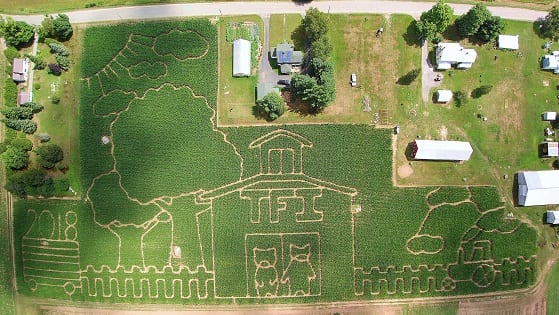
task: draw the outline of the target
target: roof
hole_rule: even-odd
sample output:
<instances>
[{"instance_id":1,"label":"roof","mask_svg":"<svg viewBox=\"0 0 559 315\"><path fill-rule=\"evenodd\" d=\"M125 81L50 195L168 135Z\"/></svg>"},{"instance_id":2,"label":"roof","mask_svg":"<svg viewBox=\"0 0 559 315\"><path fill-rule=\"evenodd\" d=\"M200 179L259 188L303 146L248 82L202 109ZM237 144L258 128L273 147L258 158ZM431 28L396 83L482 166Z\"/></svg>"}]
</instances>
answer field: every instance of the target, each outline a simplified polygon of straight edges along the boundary
<instances>
[{"instance_id":1,"label":"roof","mask_svg":"<svg viewBox=\"0 0 559 315\"><path fill-rule=\"evenodd\" d=\"M519 49L519 36L517 35L499 35L498 38L498 48L502 49L506 49L515 50Z\"/></svg>"},{"instance_id":2,"label":"roof","mask_svg":"<svg viewBox=\"0 0 559 315\"><path fill-rule=\"evenodd\" d=\"M414 157L415 159L434 160L441 160L458 161L469 160L473 150L469 142L457 141L421 140L415 140L415 144L417 148Z\"/></svg>"},{"instance_id":3,"label":"roof","mask_svg":"<svg viewBox=\"0 0 559 315\"><path fill-rule=\"evenodd\" d=\"M242 39L238 39L233 42L233 76L237 77L240 76L250 76L251 72L251 42L247 40Z\"/></svg>"},{"instance_id":4,"label":"roof","mask_svg":"<svg viewBox=\"0 0 559 315\"><path fill-rule=\"evenodd\" d=\"M554 157L559 156L559 143L557 142L545 142L544 144L543 142L543 147L544 155L548 157Z\"/></svg>"},{"instance_id":5,"label":"roof","mask_svg":"<svg viewBox=\"0 0 559 315\"><path fill-rule=\"evenodd\" d=\"M280 72L283 74L290 74L292 70L292 65L290 64L281 64L280 68Z\"/></svg>"},{"instance_id":6,"label":"roof","mask_svg":"<svg viewBox=\"0 0 559 315\"><path fill-rule=\"evenodd\" d=\"M300 146L312 147L313 143L304 137L298 134L282 129L277 129L260 137L253 141L249 144L249 148L254 148L259 147L263 144L268 142L280 136L285 136L293 139L302 144Z\"/></svg>"},{"instance_id":7,"label":"roof","mask_svg":"<svg viewBox=\"0 0 559 315\"><path fill-rule=\"evenodd\" d=\"M302 64L304 55L302 51L295 51L292 44L285 43L281 43L271 50L272 52L271 58L276 58L278 64Z\"/></svg>"},{"instance_id":8,"label":"roof","mask_svg":"<svg viewBox=\"0 0 559 315\"><path fill-rule=\"evenodd\" d=\"M559 224L559 211L547 211L547 223L550 224Z\"/></svg>"},{"instance_id":9,"label":"roof","mask_svg":"<svg viewBox=\"0 0 559 315\"><path fill-rule=\"evenodd\" d=\"M12 79L15 81L19 82L23 82L27 80L28 64L28 63L27 59L19 58L15 58L13 59L12 68Z\"/></svg>"},{"instance_id":10,"label":"roof","mask_svg":"<svg viewBox=\"0 0 559 315\"><path fill-rule=\"evenodd\" d=\"M555 73L559 73L559 51L552 51L554 52L550 55L545 55L542 61L542 69L545 70L554 70Z\"/></svg>"},{"instance_id":11,"label":"roof","mask_svg":"<svg viewBox=\"0 0 559 315\"><path fill-rule=\"evenodd\" d=\"M448 90L438 90L437 93L437 102L441 103L445 103L449 102L452 98L453 94L452 91Z\"/></svg>"},{"instance_id":12,"label":"roof","mask_svg":"<svg viewBox=\"0 0 559 315\"><path fill-rule=\"evenodd\" d=\"M280 92L279 88L275 87L275 84L271 83L258 83L257 88L256 94L257 100L261 99L268 94L274 92L278 94L280 94Z\"/></svg>"},{"instance_id":13,"label":"roof","mask_svg":"<svg viewBox=\"0 0 559 315\"><path fill-rule=\"evenodd\" d=\"M310 177L301 173L295 174L284 174L280 175L260 174L238 181L201 194L197 196L197 200L204 202L238 191L246 189L261 189L265 190L272 189L293 188L302 189L314 189L319 188L331 190L353 196L357 194L357 190L353 188L342 186L329 182Z\"/></svg>"},{"instance_id":14,"label":"roof","mask_svg":"<svg viewBox=\"0 0 559 315\"><path fill-rule=\"evenodd\" d=\"M21 91L18 93L17 100L17 105L20 105L31 101L31 93L26 91Z\"/></svg>"},{"instance_id":15,"label":"roof","mask_svg":"<svg viewBox=\"0 0 559 315\"><path fill-rule=\"evenodd\" d=\"M544 112L542 115L542 119L546 121L553 121L557 119L557 112Z\"/></svg>"},{"instance_id":16,"label":"roof","mask_svg":"<svg viewBox=\"0 0 559 315\"><path fill-rule=\"evenodd\" d=\"M474 63L477 57L477 52L473 49L466 49L462 47L459 43L439 43L437 46L436 51L437 69L446 69L444 68L439 68L439 64L447 68L448 63L453 64L461 63L466 64L470 64L468 68Z\"/></svg>"},{"instance_id":17,"label":"roof","mask_svg":"<svg viewBox=\"0 0 559 315\"><path fill-rule=\"evenodd\" d=\"M519 205L526 206L559 204L559 170L548 170L544 171L524 171L518 173L518 201Z\"/></svg>"}]
</instances>

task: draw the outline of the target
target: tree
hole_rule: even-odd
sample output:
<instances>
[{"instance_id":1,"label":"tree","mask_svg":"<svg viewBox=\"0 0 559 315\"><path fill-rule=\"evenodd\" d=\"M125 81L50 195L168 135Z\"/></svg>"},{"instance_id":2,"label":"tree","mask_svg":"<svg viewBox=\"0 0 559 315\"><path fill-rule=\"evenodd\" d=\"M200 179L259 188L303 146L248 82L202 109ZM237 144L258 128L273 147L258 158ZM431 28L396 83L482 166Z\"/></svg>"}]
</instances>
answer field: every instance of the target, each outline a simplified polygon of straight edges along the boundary
<instances>
[{"instance_id":1,"label":"tree","mask_svg":"<svg viewBox=\"0 0 559 315\"><path fill-rule=\"evenodd\" d=\"M483 85L473 90L471 94L472 98L479 98L484 95L488 94L492 89L494 87L491 85Z\"/></svg>"},{"instance_id":2,"label":"tree","mask_svg":"<svg viewBox=\"0 0 559 315\"><path fill-rule=\"evenodd\" d=\"M24 150L12 145L8 145L5 152L1 156L5 166L8 168L16 170L22 169L28 166L29 160L28 152Z\"/></svg>"},{"instance_id":3,"label":"tree","mask_svg":"<svg viewBox=\"0 0 559 315\"><path fill-rule=\"evenodd\" d=\"M545 37L550 38L556 40L559 36L559 8L554 6L549 12L544 19L541 28L541 34Z\"/></svg>"},{"instance_id":4,"label":"tree","mask_svg":"<svg viewBox=\"0 0 559 315\"><path fill-rule=\"evenodd\" d=\"M36 152L38 156L38 162L42 167L47 168L54 168L55 164L63 159L63 152L60 146L51 143L40 146L35 152Z\"/></svg>"},{"instance_id":5,"label":"tree","mask_svg":"<svg viewBox=\"0 0 559 315\"><path fill-rule=\"evenodd\" d=\"M329 22L327 14L320 11L314 7L312 7L306 11L306 14L302 22L305 32L307 40L312 43L316 41L327 33L329 29Z\"/></svg>"},{"instance_id":6,"label":"tree","mask_svg":"<svg viewBox=\"0 0 559 315\"><path fill-rule=\"evenodd\" d=\"M321 37L317 40L311 43L310 52L311 59L312 58L319 58L325 60L329 58L331 54L333 49L333 45L329 41L328 37L324 36L322 37Z\"/></svg>"},{"instance_id":7,"label":"tree","mask_svg":"<svg viewBox=\"0 0 559 315\"><path fill-rule=\"evenodd\" d=\"M291 78L291 91L300 98L304 100L308 100L308 95L312 93L313 89L318 85L316 79L308 75L297 73Z\"/></svg>"},{"instance_id":8,"label":"tree","mask_svg":"<svg viewBox=\"0 0 559 315\"><path fill-rule=\"evenodd\" d=\"M477 3L465 14L456 20L456 24L458 29L459 34L464 37L472 36L476 34L483 23L492 16L490 12L487 8L484 3Z\"/></svg>"},{"instance_id":9,"label":"tree","mask_svg":"<svg viewBox=\"0 0 559 315\"><path fill-rule=\"evenodd\" d=\"M316 79L317 84L321 85L334 80L334 67L332 63L323 59L316 58L311 59L308 74Z\"/></svg>"},{"instance_id":10,"label":"tree","mask_svg":"<svg viewBox=\"0 0 559 315\"><path fill-rule=\"evenodd\" d=\"M443 33L446 29L451 23L454 12L452 8L441 0L430 9L431 10L426 11L421 14L420 21L426 24L433 24L436 28L436 32Z\"/></svg>"},{"instance_id":11,"label":"tree","mask_svg":"<svg viewBox=\"0 0 559 315\"><path fill-rule=\"evenodd\" d=\"M30 42L33 37L34 33L34 28L30 25L25 22L21 21L15 21L9 17L1 26L1 31L5 39L7 44L11 46L17 47L23 44Z\"/></svg>"},{"instance_id":12,"label":"tree","mask_svg":"<svg viewBox=\"0 0 559 315\"><path fill-rule=\"evenodd\" d=\"M52 20L53 35L60 40L65 41L72 37L73 31L72 27L69 21L69 17L67 15L63 14L59 14L56 18Z\"/></svg>"},{"instance_id":13,"label":"tree","mask_svg":"<svg viewBox=\"0 0 559 315\"><path fill-rule=\"evenodd\" d=\"M476 35L481 41L488 42L497 39L498 35L502 33L505 27L505 22L498 16L491 16L480 26Z\"/></svg>"},{"instance_id":14,"label":"tree","mask_svg":"<svg viewBox=\"0 0 559 315\"><path fill-rule=\"evenodd\" d=\"M415 25L416 32L420 40L424 40L429 41L433 39L437 33L437 27L434 23L428 22L418 21L414 21Z\"/></svg>"},{"instance_id":15,"label":"tree","mask_svg":"<svg viewBox=\"0 0 559 315\"><path fill-rule=\"evenodd\" d=\"M267 116L270 120L274 120L278 118L285 112L285 103L282 97L275 92L271 92L263 97L262 99L256 101L256 107L259 112L263 115Z\"/></svg>"},{"instance_id":16,"label":"tree","mask_svg":"<svg viewBox=\"0 0 559 315\"><path fill-rule=\"evenodd\" d=\"M45 17L38 28L37 32L39 37L39 41L43 42L46 38L51 37L53 36L54 32L52 20L53 20L52 17L48 16L50 17Z\"/></svg>"},{"instance_id":17,"label":"tree","mask_svg":"<svg viewBox=\"0 0 559 315\"><path fill-rule=\"evenodd\" d=\"M12 63L14 58L20 58L21 56L18 50L14 47L9 47L4 50L4 55L10 64L11 63Z\"/></svg>"}]
</instances>

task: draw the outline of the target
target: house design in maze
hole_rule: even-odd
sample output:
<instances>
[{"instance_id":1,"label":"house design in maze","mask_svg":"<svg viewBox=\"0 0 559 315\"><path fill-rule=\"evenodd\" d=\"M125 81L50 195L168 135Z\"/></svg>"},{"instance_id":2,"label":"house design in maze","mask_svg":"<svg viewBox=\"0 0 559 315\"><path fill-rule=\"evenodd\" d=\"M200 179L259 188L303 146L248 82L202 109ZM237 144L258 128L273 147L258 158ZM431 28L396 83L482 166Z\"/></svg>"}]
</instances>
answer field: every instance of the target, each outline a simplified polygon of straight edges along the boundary
<instances>
[{"instance_id":1,"label":"house design in maze","mask_svg":"<svg viewBox=\"0 0 559 315\"><path fill-rule=\"evenodd\" d=\"M213 261L216 297L238 297L271 298L305 296L316 296L334 294L334 288L340 289L340 282L347 284L346 292L353 292L353 242L352 197L358 193L355 189L314 178L303 173L303 150L313 145L309 140L295 133L280 129L269 133L253 141L248 147L259 151L260 167L258 174L201 194L196 200L201 203L210 203L212 221ZM330 248L346 247L345 255L332 254ZM213 228L225 226L230 228L217 231ZM348 277L338 277L344 273ZM232 217L231 211L237 212ZM231 270L239 271L231 274Z\"/></svg>"}]
</instances>

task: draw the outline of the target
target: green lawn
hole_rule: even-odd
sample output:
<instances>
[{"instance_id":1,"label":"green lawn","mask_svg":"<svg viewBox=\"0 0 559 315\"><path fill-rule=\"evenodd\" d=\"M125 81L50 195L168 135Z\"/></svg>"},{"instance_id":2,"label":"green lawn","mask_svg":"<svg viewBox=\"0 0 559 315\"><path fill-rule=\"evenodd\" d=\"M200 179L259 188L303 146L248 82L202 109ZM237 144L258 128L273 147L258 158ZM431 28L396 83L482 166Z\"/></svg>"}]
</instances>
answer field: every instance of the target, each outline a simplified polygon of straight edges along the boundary
<instances>
[{"instance_id":1,"label":"green lawn","mask_svg":"<svg viewBox=\"0 0 559 315\"><path fill-rule=\"evenodd\" d=\"M281 43L285 42L293 44L298 44L299 46L295 46L295 50L301 50L305 47L299 47L303 44L294 32L301 24L302 16L298 14L271 14L270 17L270 47L274 47Z\"/></svg>"},{"instance_id":2,"label":"green lawn","mask_svg":"<svg viewBox=\"0 0 559 315\"><path fill-rule=\"evenodd\" d=\"M550 271L548 276L545 281L547 288L547 310L548 314L555 314L559 312L559 264L556 262Z\"/></svg>"},{"instance_id":3,"label":"green lawn","mask_svg":"<svg viewBox=\"0 0 559 315\"><path fill-rule=\"evenodd\" d=\"M459 307L458 303L442 303L435 305L419 305L407 306L402 313L402 315L450 315L457 314Z\"/></svg>"}]
</instances>

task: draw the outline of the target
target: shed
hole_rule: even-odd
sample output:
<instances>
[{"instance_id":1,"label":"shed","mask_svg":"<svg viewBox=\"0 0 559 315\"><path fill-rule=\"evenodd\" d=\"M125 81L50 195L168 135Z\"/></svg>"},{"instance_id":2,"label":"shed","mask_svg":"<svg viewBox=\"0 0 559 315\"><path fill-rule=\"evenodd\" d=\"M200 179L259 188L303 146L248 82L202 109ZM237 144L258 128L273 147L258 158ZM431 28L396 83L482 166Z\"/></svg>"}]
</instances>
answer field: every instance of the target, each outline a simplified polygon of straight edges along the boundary
<instances>
[{"instance_id":1,"label":"shed","mask_svg":"<svg viewBox=\"0 0 559 315\"><path fill-rule=\"evenodd\" d=\"M559 155L559 147L558 142L545 142L541 144L542 153L543 157L558 157Z\"/></svg>"},{"instance_id":2,"label":"shed","mask_svg":"<svg viewBox=\"0 0 559 315\"><path fill-rule=\"evenodd\" d=\"M557 112L545 112L543 113L542 114L542 120L547 121L553 121L557 120Z\"/></svg>"},{"instance_id":3,"label":"shed","mask_svg":"<svg viewBox=\"0 0 559 315\"><path fill-rule=\"evenodd\" d=\"M518 204L524 206L547 205L559 204L559 170L548 170L544 171L524 171L518 173Z\"/></svg>"},{"instance_id":4,"label":"shed","mask_svg":"<svg viewBox=\"0 0 559 315\"><path fill-rule=\"evenodd\" d=\"M547 211L547 223L550 224L559 224L559 211Z\"/></svg>"},{"instance_id":5,"label":"shed","mask_svg":"<svg viewBox=\"0 0 559 315\"><path fill-rule=\"evenodd\" d=\"M469 160L473 150L469 142L457 141L420 140L415 140L412 144L412 150L411 157L417 160L436 160L459 161Z\"/></svg>"},{"instance_id":6,"label":"shed","mask_svg":"<svg viewBox=\"0 0 559 315\"><path fill-rule=\"evenodd\" d=\"M452 99L453 95L452 91L448 90L438 90L437 93L437 102L440 103L446 103L450 101Z\"/></svg>"},{"instance_id":7,"label":"shed","mask_svg":"<svg viewBox=\"0 0 559 315\"><path fill-rule=\"evenodd\" d=\"M258 101L268 94L274 92L278 94L280 94L280 92L279 88L275 87L275 84L271 83L258 83L256 91L256 97Z\"/></svg>"},{"instance_id":8,"label":"shed","mask_svg":"<svg viewBox=\"0 0 559 315\"><path fill-rule=\"evenodd\" d=\"M546 55L543 57L542 64L542 69L545 70L552 70L555 74L559 73L559 51L553 51L551 55Z\"/></svg>"},{"instance_id":9,"label":"shed","mask_svg":"<svg viewBox=\"0 0 559 315\"><path fill-rule=\"evenodd\" d=\"M519 36L517 35L499 35L498 38L498 48L501 49L515 50L519 49Z\"/></svg>"},{"instance_id":10,"label":"shed","mask_svg":"<svg viewBox=\"0 0 559 315\"><path fill-rule=\"evenodd\" d=\"M15 58L13 59L12 68L12 79L17 82L23 82L27 81L28 71L29 66L28 65L28 59L26 58Z\"/></svg>"},{"instance_id":11,"label":"shed","mask_svg":"<svg viewBox=\"0 0 559 315\"><path fill-rule=\"evenodd\" d=\"M477 52L473 49L468 49L464 48L458 43L439 43L436 48L436 57L437 69L442 70L450 69L452 65L456 65L457 68L466 69L471 67L475 61L477 57Z\"/></svg>"},{"instance_id":12,"label":"shed","mask_svg":"<svg viewBox=\"0 0 559 315\"><path fill-rule=\"evenodd\" d=\"M233 76L235 77L250 76L251 72L251 42L247 40L242 39L238 39L233 42Z\"/></svg>"},{"instance_id":13,"label":"shed","mask_svg":"<svg viewBox=\"0 0 559 315\"><path fill-rule=\"evenodd\" d=\"M31 96L31 92L23 91L19 91L18 93L17 100L17 104L18 106L24 104L28 102L31 102L32 98Z\"/></svg>"}]
</instances>

